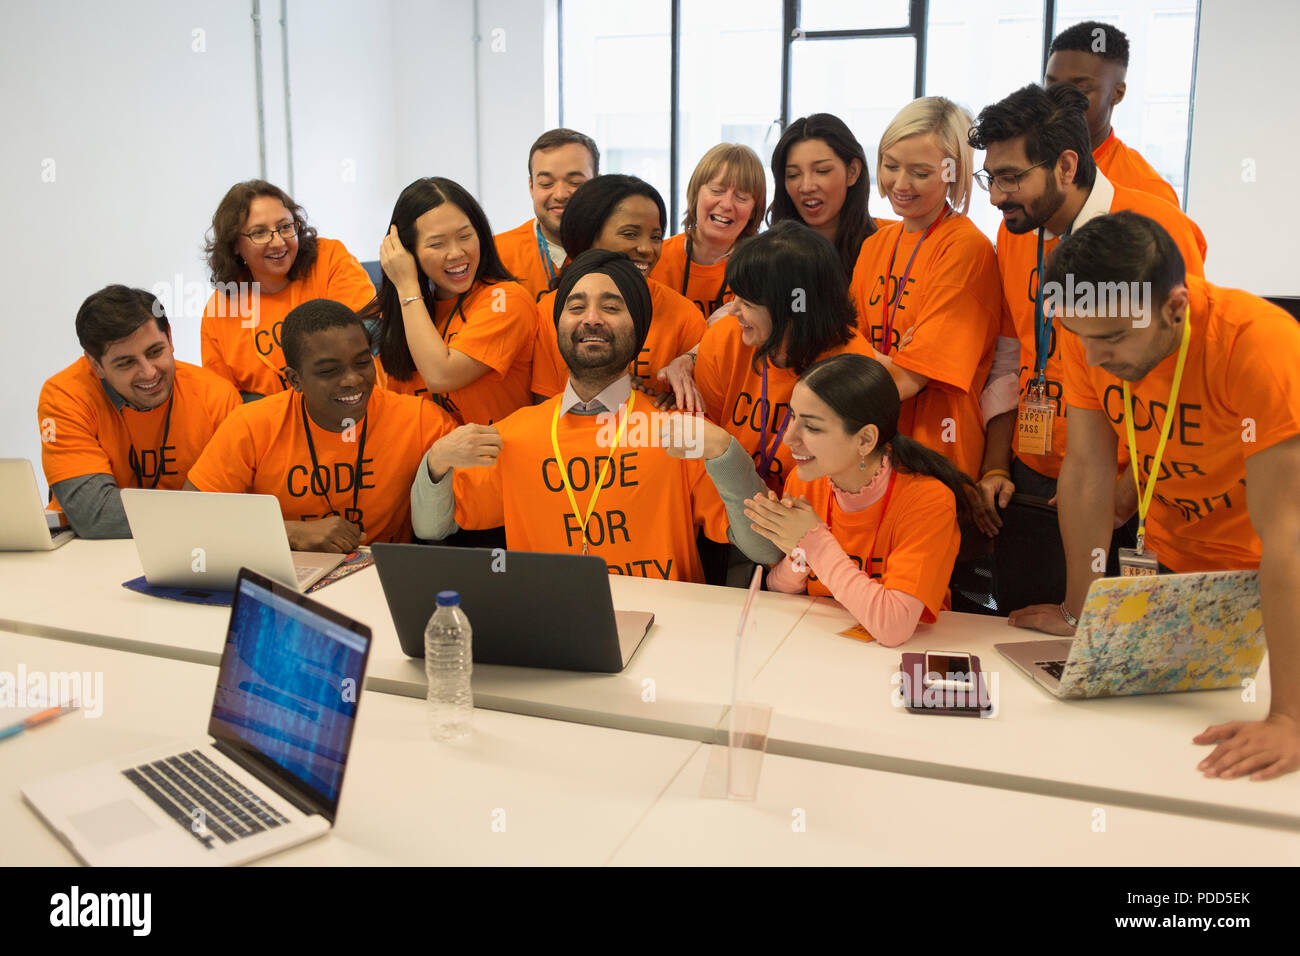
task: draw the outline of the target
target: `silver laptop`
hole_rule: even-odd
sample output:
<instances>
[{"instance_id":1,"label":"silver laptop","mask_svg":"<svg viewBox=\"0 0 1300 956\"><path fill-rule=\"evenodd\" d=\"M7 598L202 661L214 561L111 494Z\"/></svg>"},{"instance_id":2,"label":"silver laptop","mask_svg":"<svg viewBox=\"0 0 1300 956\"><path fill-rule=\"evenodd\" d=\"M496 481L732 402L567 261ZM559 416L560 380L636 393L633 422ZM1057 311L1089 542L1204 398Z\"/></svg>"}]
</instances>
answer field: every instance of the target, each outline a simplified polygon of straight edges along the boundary
<instances>
[{"instance_id":1,"label":"silver laptop","mask_svg":"<svg viewBox=\"0 0 1300 956\"><path fill-rule=\"evenodd\" d=\"M76 535L59 521L57 513L46 511L41 501L33 466L29 459L0 459L0 551L47 551L60 547Z\"/></svg>"},{"instance_id":2,"label":"silver laptop","mask_svg":"<svg viewBox=\"0 0 1300 956\"><path fill-rule=\"evenodd\" d=\"M1096 579L1089 590L1074 638L995 644L1000 653L1049 692L1061 698L1089 698L1241 687L1259 671L1266 649L1256 570L1107 578Z\"/></svg>"},{"instance_id":3,"label":"silver laptop","mask_svg":"<svg viewBox=\"0 0 1300 956\"><path fill-rule=\"evenodd\" d=\"M247 862L323 835L332 827L337 813L371 641L369 628L251 571L244 571L238 579L206 737L173 742L24 786L22 796L83 862L92 865L231 865ZM75 725L75 715L59 723L62 730Z\"/></svg>"},{"instance_id":4,"label":"silver laptop","mask_svg":"<svg viewBox=\"0 0 1300 956\"><path fill-rule=\"evenodd\" d=\"M154 586L222 591L232 591L241 567L247 567L302 592L344 561L346 555L290 551L279 503L275 496L158 490L122 489L122 500L147 583Z\"/></svg>"}]
</instances>

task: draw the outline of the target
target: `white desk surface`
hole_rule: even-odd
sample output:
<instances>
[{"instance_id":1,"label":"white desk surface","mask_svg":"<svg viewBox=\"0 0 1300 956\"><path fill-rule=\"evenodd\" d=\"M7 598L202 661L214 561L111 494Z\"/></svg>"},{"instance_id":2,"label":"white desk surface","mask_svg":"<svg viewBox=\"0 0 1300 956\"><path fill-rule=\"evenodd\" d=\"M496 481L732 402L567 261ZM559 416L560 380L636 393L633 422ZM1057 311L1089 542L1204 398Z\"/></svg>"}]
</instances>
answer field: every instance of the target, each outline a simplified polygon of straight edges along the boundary
<instances>
[{"instance_id":1,"label":"white desk surface","mask_svg":"<svg viewBox=\"0 0 1300 956\"><path fill-rule=\"evenodd\" d=\"M337 820L330 834L261 861L277 865L326 865L603 864L700 744L691 741L476 710L473 742L465 747L435 743L427 736L423 703L407 697L364 691ZM22 784L113 756L121 756L177 738L204 734L218 670L210 666L0 631L0 670L15 673L19 661L32 671L90 671L103 673L103 715L90 720L77 711L0 742L0 863L11 865L72 865L78 860L20 797ZM493 832L500 811L504 812L505 832Z\"/></svg>"},{"instance_id":2,"label":"white desk surface","mask_svg":"<svg viewBox=\"0 0 1300 956\"><path fill-rule=\"evenodd\" d=\"M608 675L480 665L474 669L475 705L518 713L694 739L711 739L730 701L734 634L745 596L743 590L611 576L615 608L653 611L657 619L625 672ZM176 602L131 592L120 584L142 574L133 541L75 541L50 553L0 554L0 628L209 664L219 660L229 609ZM421 697L426 693L422 661L409 659L401 650L375 568L371 567L313 593L312 597L370 626L374 637L367 681L369 689ZM763 612L747 642L742 668L747 677L755 676L813 601L806 596L763 594Z\"/></svg>"},{"instance_id":3,"label":"white desk surface","mask_svg":"<svg viewBox=\"0 0 1300 956\"><path fill-rule=\"evenodd\" d=\"M710 747L696 742L476 710L474 743L464 748L437 744L425 737L423 706L407 697L365 691L337 824L331 834L258 862L268 865L641 864L919 864L916 835L932 830L936 819L966 821L952 847L956 860L998 865L1111 864L1219 864L1292 865L1300 861L1300 835L768 755L756 802L742 803L699 796ZM89 720L76 712L1 743L0 862L12 865L72 865L78 861L21 799L18 788L29 780L192 733L204 725L216 672L211 666L0 632L0 671L90 671L104 674L103 716ZM803 810L803 832L794 830L795 810ZM505 830L492 830L504 812Z\"/></svg>"},{"instance_id":4,"label":"white desk surface","mask_svg":"<svg viewBox=\"0 0 1300 956\"><path fill-rule=\"evenodd\" d=\"M1195 767L1212 748L1193 744L1191 738L1212 724L1265 717L1269 698L1267 659L1256 679L1255 702L1244 702L1240 691L1228 690L1073 701L1056 700L1001 656L994 643L1041 639L1043 635L1009 626L1004 618L949 612L898 649L839 636L853 618L832 601L819 598L752 684L750 697L774 707L768 752L1086 800L1300 829L1300 772L1267 782L1207 779ZM891 680L898 672L901 654L929 649L969 651L979 656L984 673L997 677L998 711L992 718L915 715L893 705Z\"/></svg>"}]
</instances>

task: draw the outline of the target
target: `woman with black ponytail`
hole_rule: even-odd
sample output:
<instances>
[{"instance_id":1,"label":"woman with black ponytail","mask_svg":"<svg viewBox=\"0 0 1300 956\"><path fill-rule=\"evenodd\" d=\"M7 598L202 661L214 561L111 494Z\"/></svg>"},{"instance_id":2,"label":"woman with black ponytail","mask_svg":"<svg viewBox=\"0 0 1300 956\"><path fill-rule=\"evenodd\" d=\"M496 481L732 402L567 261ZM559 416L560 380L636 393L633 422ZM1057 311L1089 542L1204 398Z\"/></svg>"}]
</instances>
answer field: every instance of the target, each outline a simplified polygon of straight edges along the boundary
<instances>
[{"instance_id":1,"label":"woman with black ponytail","mask_svg":"<svg viewBox=\"0 0 1300 956\"><path fill-rule=\"evenodd\" d=\"M901 400L889 372L874 359L851 353L826 358L809 367L796 383L790 399L792 419L784 439L796 464L779 500L775 494L745 500L746 512L754 530L775 545L785 556L768 575L768 589L832 597L845 606L876 641L894 647L910 638L919 622L932 623L948 604L947 586L959 548L958 509L968 508L962 486L971 483L949 460L897 432Z\"/></svg>"}]
</instances>

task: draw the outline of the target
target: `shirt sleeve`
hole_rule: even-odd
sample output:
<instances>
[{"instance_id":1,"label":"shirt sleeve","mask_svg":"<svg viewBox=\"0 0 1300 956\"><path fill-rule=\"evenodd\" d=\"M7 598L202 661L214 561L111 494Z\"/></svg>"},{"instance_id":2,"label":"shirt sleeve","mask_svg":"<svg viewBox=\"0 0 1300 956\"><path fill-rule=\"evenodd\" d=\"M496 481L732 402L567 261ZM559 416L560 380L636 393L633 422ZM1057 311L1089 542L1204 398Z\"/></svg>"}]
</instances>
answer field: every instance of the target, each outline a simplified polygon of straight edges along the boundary
<instances>
[{"instance_id":1,"label":"shirt sleeve","mask_svg":"<svg viewBox=\"0 0 1300 956\"><path fill-rule=\"evenodd\" d=\"M793 594L806 593L808 572L807 568L801 571L795 570L792 559L786 556L767 573L766 586L768 590Z\"/></svg>"},{"instance_id":2,"label":"shirt sleeve","mask_svg":"<svg viewBox=\"0 0 1300 956\"><path fill-rule=\"evenodd\" d=\"M956 503L952 492L943 484L935 482L907 503L906 520L895 525L881 582L886 589L907 593L922 602L929 613L936 616L944 601L957 554L960 538L956 514Z\"/></svg>"},{"instance_id":3,"label":"shirt sleeve","mask_svg":"<svg viewBox=\"0 0 1300 956\"><path fill-rule=\"evenodd\" d=\"M531 391L535 394L548 398L560 394L563 390L568 377L567 369L559 352L555 327L550 323L542 322L539 318L537 334L533 346Z\"/></svg>"},{"instance_id":4,"label":"shirt sleeve","mask_svg":"<svg viewBox=\"0 0 1300 956\"><path fill-rule=\"evenodd\" d=\"M51 491L59 503L73 531L80 537L88 539L117 539L133 537L122 503L120 490L110 474L90 474L66 479L51 484Z\"/></svg>"},{"instance_id":5,"label":"shirt sleeve","mask_svg":"<svg viewBox=\"0 0 1300 956\"><path fill-rule=\"evenodd\" d=\"M994 356L986 384L980 396L981 411L985 428L993 418L1017 408L1019 397L1019 339L998 335Z\"/></svg>"},{"instance_id":6,"label":"shirt sleeve","mask_svg":"<svg viewBox=\"0 0 1300 956\"><path fill-rule=\"evenodd\" d=\"M500 464L460 469L453 469L454 475L452 483L455 500L455 525L460 528L478 530L500 527L504 524L504 503ZM427 474L427 468L420 469Z\"/></svg>"},{"instance_id":7,"label":"shirt sleeve","mask_svg":"<svg viewBox=\"0 0 1300 956\"><path fill-rule=\"evenodd\" d=\"M1226 361L1212 373L1224 380L1200 383L1202 393L1224 396L1244 429L1248 421L1254 424L1254 441L1246 444L1244 455L1248 457L1300 434L1300 326L1279 311L1279 315L1263 314L1246 324L1231 344Z\"/></svg>"},{"instance_id":8,"label":"shirt sleeve","mask_svg":"<svg viewBox=\"0 0 1300 956\"><path fill-rule=\"evenodd\" d=\"M447 343L448 347L480 362L504 376L522 353L527 354L536 339L538 329L537 308L525 292L515 292L520 288L517 283L499 283L486 289L480 305L471 311L467 322Z\"/></svg>"},{"instance_id":9,"label":"shirt sleeve","mask_svg":"<svg viewBox=\"0 0 1300 956\"><path fill-rule=\"evenodd\" d=\"M806 562L839 603L844 606L878 643L890 647L901 645L912 636L925 608L923 602L911 594L885 586L859 569L844 551L825 524L819 524L804 535L798 545L804 549Z\"/></svg>"},{"instance_id":10,"label":"shirt sleeve","mask_svg":"<svg viewBox=\"0 0 1300 956\"><path fill-rule=\"evenodd\" d=\"M1062 366L1062 392L1067 405L1085 409L1102 409L1101 401L1092 382L1085 359L1082 345L1077 336L1060 327L1060 359Z\"/></svg>"},{"instance_id":11,"label":"shirt sleeve","mask_svg":"<svg viewBox=\"0 0 1300 956\"><path fill-rule=\"evenodd\" d=\"M252 490L257 467L257 454L254 440L244 415L235 412L222 423L188 473L188 479L198 490L206 492L245 493Z\"/></svg>"},{"instance_id":12,"label":"shirt sleeve","mask_svg":"<svg viewBox=\"0 0 1300 956\"><path fill-rule=\"evenodd\" d=\"M98 424L92 420L93 414L83 401L60 385L48 381L41 391L38 403L38 419L42 440L42 464L46 479L51 486L68 478L97 474L113 475L113 469L109 456L98 440Z\"/></svg>"},{"instance_id":13,"label":"shirt sleeve","mask_svg":"<svg viewBox=\"0 0 1300 956\"><path fill-rule=\"evenodd\" d=\"M355 256L351 254L341 242L336 240L331 243L335 250L330 258L326 283L327 293L326 297L343 304L357 312L375 298L376 292L368 274Z\"/></svg>"},{"instance_id":14,"label":"shirt sleeve","mask_svg":"<svg viewBox=\"0 0 1300 956\"><path fill-rule=\"evenodd\" d=\"M766 493L767 487L757 474L752 459L733 436L725 453L717 458L706 462L706 470L724 505L727 523L727 536L752 562L769 565L780 561L784 553L773 542L754 531L744 513L744 499Z\"/></svg>"},{"instance_id":15,"label":"shirt sleeve","mask_svg":"<svg viewBox=\"0 0 1300 956\"><path fill-rule=\"evenodd\" d=\"M225 359L220 339L217 333L217 322L221 321L215 315L215 304L218 293L214 292L207 304L201 323L201 365L234 386L238 385L233 371Z\"/></svg>"},{"instance_id":16,"label":"shirt sleeve","mask_svg":"<svg viewBox=\"0 0 1300 956\"><path fill-rule=\"evenodd\" d=\"M707 416L714 423L721 424L723 420L723 409L726 375L721 362L722 322L708 328L700 343L700 347L693 371L695 382L704 400L704 409Z\"/></svg>"},{"instance_id":17,"label":"shirt sleeve","mask_svg":"<svg viewBox=\"0 0 1300 956\"><path fill-rule=\"evenodd\" d=\"M703 314L688 300L683 300L686 304L680 309L681 317L675 358L694 348L701 341L708 326Z\"/></svg>"},{"instance_id":18,"label":"shirt sleeve","mask_svg":"<svg viewBox=\"0 0 1300 956\"><path fill-rule=\"evenodd\" d=\"M413 531L416 537L428 541L440 541L459 530L454 517L455 501L453 491L455 469L448 471L440 482L434 483L427 470L427 452L419 466L411 487L410 498Z\"/></svg>"}]
</instances>

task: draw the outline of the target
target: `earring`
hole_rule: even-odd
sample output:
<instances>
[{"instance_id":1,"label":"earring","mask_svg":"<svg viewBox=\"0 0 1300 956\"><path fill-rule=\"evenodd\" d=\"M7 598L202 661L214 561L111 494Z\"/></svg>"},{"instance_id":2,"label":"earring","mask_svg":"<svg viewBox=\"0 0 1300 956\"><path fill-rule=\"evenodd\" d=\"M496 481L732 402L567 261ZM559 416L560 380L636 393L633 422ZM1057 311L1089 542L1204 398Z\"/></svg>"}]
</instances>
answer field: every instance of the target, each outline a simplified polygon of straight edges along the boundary
<instances>
[{"instance_id":1,"label":"earring","mask_svg":"<svg viewBox=\"0 0 1300 956\"><path fill-rule=\"evenodd\" d=\"M864 472L866 468L866 460L867 462L866 456L863 456L860 461L859 470Z\"/></svg>"}]
</instances>

